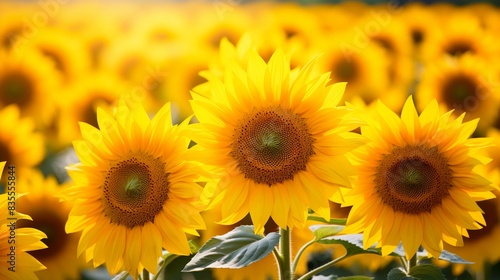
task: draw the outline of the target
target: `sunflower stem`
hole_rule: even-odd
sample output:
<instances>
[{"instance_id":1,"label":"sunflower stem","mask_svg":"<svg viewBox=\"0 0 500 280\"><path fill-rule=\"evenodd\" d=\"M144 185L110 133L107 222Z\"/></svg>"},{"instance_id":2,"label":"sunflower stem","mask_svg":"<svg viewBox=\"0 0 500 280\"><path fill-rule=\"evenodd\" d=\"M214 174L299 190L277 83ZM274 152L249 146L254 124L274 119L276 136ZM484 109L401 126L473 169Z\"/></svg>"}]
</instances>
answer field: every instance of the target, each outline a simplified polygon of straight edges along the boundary
<instances>
[{"instance_id":1,"label":"sunflower stem","mask_svg":"<svg viewBox=\"0 0 500 280\"><path fill-rule=\"evenodd\" d=\"M295 275L296 268L298 264L298 262L300 258L303 253L308 247L316 242L316 241L317 240L313 239L300 248L296 255L294 260L293 262L292 269L292 273L294 273Z\"/></svg>"},{"instance_id":2,"label":"sunflower stem","mask_svg":"<svg viewBox=\"0 0 500 280\"><path fill-rule=\"evenodd\" d=\"M280 270L280 280L292 280L293 278L291 258L291 231L287 226L287 229L284 229L280 228L280 245L279 247L281 256L283 261L282 266Z\"/></svg>"},{"instance_id":3,"label":"sunflower stem","mask_svg":"<svg viewBox=\"0 0 500 280\"><path fill-rule=\"evenodd\" d=\"M331 261L312 270L311 270L296 280L306 280L312 278L312 276L313 276L321 272L322 271L327 269L338 262L342 261L343 259L347 258L347 254L343 256L338 258Z\"/></svg>"},{"instance_id":4,"label":"sunflower stem","mask_svg":"<svg viewBox=\"0 0 500 280\"><path fill-rule=\"evenodd\" d=\"M416 266L417 266L417 254L415 253L409 261L408 270L407 272L409 273L412 268Z\"/></svg>"},{"instance_id":5,"label":"sunflower stem","mask_svg":"<svg viewBox=\"0 0 500 280\"><path fill-rule=\"evenodd\" d=\"M142 276L142 280L148 280L150 279L150 275L148 271L145 269L143 269Z\"/></svg>"}]
</instances>

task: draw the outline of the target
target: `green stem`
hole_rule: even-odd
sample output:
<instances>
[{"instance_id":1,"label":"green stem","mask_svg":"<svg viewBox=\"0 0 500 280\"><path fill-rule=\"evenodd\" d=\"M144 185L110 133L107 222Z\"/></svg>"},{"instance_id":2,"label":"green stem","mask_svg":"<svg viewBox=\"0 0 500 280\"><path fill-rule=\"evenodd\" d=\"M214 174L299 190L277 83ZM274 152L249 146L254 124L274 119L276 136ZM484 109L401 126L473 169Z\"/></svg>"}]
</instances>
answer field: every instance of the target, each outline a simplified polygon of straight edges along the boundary
<instances>
[{"instance_id":1,"label":"green stem","mask_svg":"<svg viewBox=\"0 0 500 280\"><path fill-rule=\"evenodd\" d=\"M292 269L292 273L295 273L298 262L300 258L303 253L308 247L316 242L316 241L317 240L313 239L300 248L296 255L294 260L293 262Z\"/></svg>"},{"instance_id":2,"label":"green stem","mask_svg":"<svg viewBox=\"0 0 500 280\"><path fill-rule=\"evenodd\" d=\"M292 280L293 278L291 262L291 231L287 226L287 229L284 229L280 228L280 253L282 257L283 262L282 265L283 265L280 271L280 280Z\"/></svg>"},{"instance_id":3,"label":"green stem","mask_svg":"<svg viewBox=\"0 0 500 280\"><path fill-rule=\"evenodd\" d=\"M168 264L169 264L175 259L179 256L176 255L168 255L163 261L158 271L157 270L157 274L153 276L152 280L157 280L162 271L166 268Z\"/></svg>"},{"instance_id":4,"label":"green stem","mask_svg":"<svg viewBox=\"0 0 500 280\"><path fill-rule=\"evenodd\" d=\"M417 266L417 254L415 253L409 261L409 265L408 270L407 272L409 273L412 268L416 266Z\"/></svg>"},{"instance_id":5,"label":"green stem","mask_svg":"<svg viewBox=\"0 0 500 280\"><path fill-rule=\"evenodd\" d=\"M329 224L340 225L346 225L346 221L348 220L341 218L333 218L328 221L327 221L321 217L312 215L310 215L306 218L309 220L314 221L325 222Z\"/></svg>"},{"instance_id":6,"label":"green stem","mask_svg":"<svg viewBox=\"0 0 500 280\"><path fill-rule=\"evenodd\" d=\"M142 278L144 280L149 280L150 278L149 272L145 269L143 269Z\"/></svg>"},{"instance_id":7,"label":"green stem","mask_svg":"<svg viewBox=\"0 0 500 280\"><path fill-rule=\"evenodd\" d=\"M407 257L399 257L399 259L405 271L409 271L409 263L407 259L405 258Z\"/></svg>"},{"instance_id":8,"label":"green stem","mask_svg":"<svg viewBox=\"0 0 500 280\"><path fill-rule=\"evenodd\" d=\"M311 278L318 273L329 268L331 266L341 261L346 258L347 258L347 254L343 256L329 262L314 269L308 272L299 278L297 279L300 280L306 280Z\"/></svg>"},{"instance_id":9,"label":"green stem","mask_svg":"<svg viewBox=\"0 0 500 280\"><path fill-rule=\"evenodd\" d=\"M281 275L281 271L283 270L283 258L279 251L278 251L277 247L274 247L273 250L273 254L276 260L278 267L279 274Z\"/></svg>"}]
</instances>

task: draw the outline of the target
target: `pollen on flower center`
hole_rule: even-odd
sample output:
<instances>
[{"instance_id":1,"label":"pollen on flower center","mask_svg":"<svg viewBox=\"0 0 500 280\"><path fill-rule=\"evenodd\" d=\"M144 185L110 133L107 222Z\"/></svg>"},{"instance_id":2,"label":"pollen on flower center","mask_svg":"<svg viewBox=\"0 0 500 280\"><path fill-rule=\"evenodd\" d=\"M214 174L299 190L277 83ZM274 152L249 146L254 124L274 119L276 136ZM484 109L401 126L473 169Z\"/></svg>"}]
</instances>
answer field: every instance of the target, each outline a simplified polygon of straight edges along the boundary
<instances>
[{"instance_id":1,"label":"pollen on flower center","mask_svg":"<svg viewBox=\"0 0 500 280\"><path fill-rule=\"evenodd\" d=\"M104 207L104 213L112 222L132 228L154 220L154 218L162 209L164 203L168 196L168 174L164 170L164 164L161 160L145 154L137 153L132 155L127 159L116 163L112 165L107 174L103 187L103 195L102 199Z\"/></svg>"},{"instance_id":2,"label":"pollen on flower center","mask_svg":"<svg viewBox=\"0 0 500 280\"><path fill-rule=\"evenodd\" d=\"M243 117L235 128L231 154L233 158L237 161L239 169L246 177L258 183L266 184L270 186L277 183L292 179L297 172L305 169L309 158L313 153L313 144L314 140L310 134L306 123L303 118L291 111L280 107L265 108L255 109Z\"/></svg>"},{"instance_id":3,"label":"pollen on flower center","mask_svg":"<svg viewBox=\"0 0 500 280\"><path fill-rule=\"evenodd\" d=\"M390 206L395 210L409 214L417 214L426 211L430 211L434 206L439 205L444 198L449 195L449 189L451 186L451 171L448 166L446 160L437 150L437 148L430 148L422 146L405 146L407 147L393 149L392 153L383 156L377 171L375 180L377 192L384 203Z\"/></svg>"}]
</instances>

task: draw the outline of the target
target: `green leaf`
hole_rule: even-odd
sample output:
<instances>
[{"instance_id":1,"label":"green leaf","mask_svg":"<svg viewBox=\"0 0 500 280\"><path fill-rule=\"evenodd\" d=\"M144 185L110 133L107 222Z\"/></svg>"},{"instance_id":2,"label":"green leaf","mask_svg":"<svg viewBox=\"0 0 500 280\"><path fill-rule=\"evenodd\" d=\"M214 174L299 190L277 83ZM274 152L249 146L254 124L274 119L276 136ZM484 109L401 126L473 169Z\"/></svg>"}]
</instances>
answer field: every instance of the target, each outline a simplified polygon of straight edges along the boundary
<instances>
[{"instance_id":1,"label":"green leaf","mask_svg":"<svg viewBox=\"0 0 500 280\"><path fill-rule=\"evenodd\" d=\"M196 254L198 252L199 248L199 247L193 240L189 240L188 244L189 244L191 254Z\"/></svg>"},{"instance_id":2,"label":"green leaf","mask_svg":"<svg viewBox=\"0 0 500 280\"><path fill-rule=\"evenodd\" d=\"M209 268L233 268L233 269L245 267L267 256L279 242L280 235L274 231L264 236L255 234L253 226L240 226L225 234L213 237L209 240L200 248L198 252L184 268L182 271L185 272L199 271Z\"/></svg>"},{"instance_id":3,"label":"green leaf","mask_svg":"<svg viewBox=\"0 0 500 280\"><path fill-rule=\"evenodd\" d=\"M416 279L423 280L446 280L445 276L444 276L439 268L433 265L429 264L425 265L421 265L417 266L411 268L409 274Z\"/></svg>"},{"instance_id":4,"label":"green leaf","mask_svg":"<svg viewBox=\"0 0 500 280\"><path fill-rule=\"evenodd\" d=\"M313 215L308 215L307 219L312 221L316 221L320 222L327 223L335 225L346 225L346 223L347 219L343 218L333 218L328 221L324 219L321 217Z\"/></svg>"},{"instance_id":5,"label":"green leaf","mask_svg":"<svg viewBox=\"0 0 500 280\"><path fill-rule=\"evenodd\" d=\"M374 248L363 249L363 234L350 234L348 235L341 235L326 237L322 239L317 241L318 243L327 244L339 244L345 247L346 251L347 251L346 256L351 256L366 253L376 254L381 255L380 249Z\"/></svg>"},{"instance_id":6,"label":"green leaf","mask_svg":"<svg viewBox=\"0 0 500 280\"><path fill-rule=\"evenodd\" d=\"M129 276L128 272L124 271L122 272L121 272L112 278L112 280L123 280L127 279L128 275Z\"/></svg>"},{"instance_id":7,"label":"green leaf","mask_svg":"<svg viewBox=\"0 0 500 280\"><path fill-rule=\"evenodd\" d=\"M407 275L403 269L398 267L399 268L394 268L389 272L387 276L387 280L414 280L416 279L412 277Z\"/></svg>"},{"instance_id":8,"label":"green leaf","mask_svg":"<svg viewBox=\"0 0 500 280\"><path fill-rule=\"evenodd\" d=\"M441 253L441 255L439 257L440 260L444 260L452 263L471 264L473 264L473 262L470 262L463 259L459 256L450 252L443 250Z\"/></svg>"},{"instance_id":9,"label":"green leaf","mask_svg":"<svg viewBox=\"0 0 500 280\"><path fill-rule=\"evenodd\" d=\"M331 225L313 225L309 227L312 232L313 232L315 237L315 241L321 240L322 239L326 237L338 235L337 234L345 228L343 226Z\"/></svg>"}]
</instances>

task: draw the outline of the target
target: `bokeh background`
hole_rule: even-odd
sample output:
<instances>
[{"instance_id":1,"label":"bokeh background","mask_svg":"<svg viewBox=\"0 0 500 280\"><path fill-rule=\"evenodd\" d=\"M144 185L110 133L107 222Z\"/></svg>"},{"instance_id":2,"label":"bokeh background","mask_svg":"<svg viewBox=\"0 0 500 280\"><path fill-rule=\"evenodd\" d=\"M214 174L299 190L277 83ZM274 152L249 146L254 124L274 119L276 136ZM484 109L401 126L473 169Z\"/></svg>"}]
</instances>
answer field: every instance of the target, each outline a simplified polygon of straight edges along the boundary
<instances>
[{"instance_id":1,"label":"bokeh background","mask_svg":"<svg viewBox=\"0 0 500 280\"><path fill-rule=\"evenodd\" d=\"M78 234L65 235L64 227L70 207L59 201L58 195L61 189L71 184L64 167L78 161L72 148L72 141L80 139L78 121L97 126L96 107L111 111L119 98L135 102L140 101L152 116L165 102L172 102L175 122L180 122L192 114L189 103L191 89L206 81L199 74L202 70L219 68L218 44L223 37L236 44L243 35L251 38L262 57L267 61L276 48L282 48L290 59L291 67L297 67L320 54L318 73L330 71L331 82L348 82L344 101L369 110L379 98L398 114L408 94L414 95L419 111L434 97L445 110L455 109L454 116L467 111L467 120L481 118L475 137L492 137L499 145L500 107L500 10L494 1L364 1L330 1L260 2L236 0L217 0L201 2L131 1L93 1L43 0L39 1L0 1L0 160L17 167L18 192L29 193L18 201L18 211L31 215L34 221L17 225L38 228L46 233L48 249L32 252L48 269L37 274L40 279L110 279L105 269L93 267L76 256ZM500 279L500 203L498 199L481 203L488 226L484 229L471 233L463 248L445 248L476 264L466 266L437 262L449 279ZM185 274L179 272L189 258L177 258L167 269L164 279L249 279L276 278L275 265L272 258L243 270L222 270ZM365 274L382 280L395 264L391 258L361 257L341 263L327 272L342 275ZM342 253L342 248L314 246L300 266L300 271L306 271ZM500 153L499 146L488 149L488 156L494 159L483 171L494 183L499 183L498 169ZM201 243L214 235L227 232L231 228L218 226L211 222L212 213L206 213L208 228L196 242ZM313 236L306 230L294 234L295 250ZM332 217L347 217L347 211L332 204ZM5 174L0 183L3 190L6 181ZM274 230L276 226L271 224L265 229Z\"/></svg>"}]
</instances>

